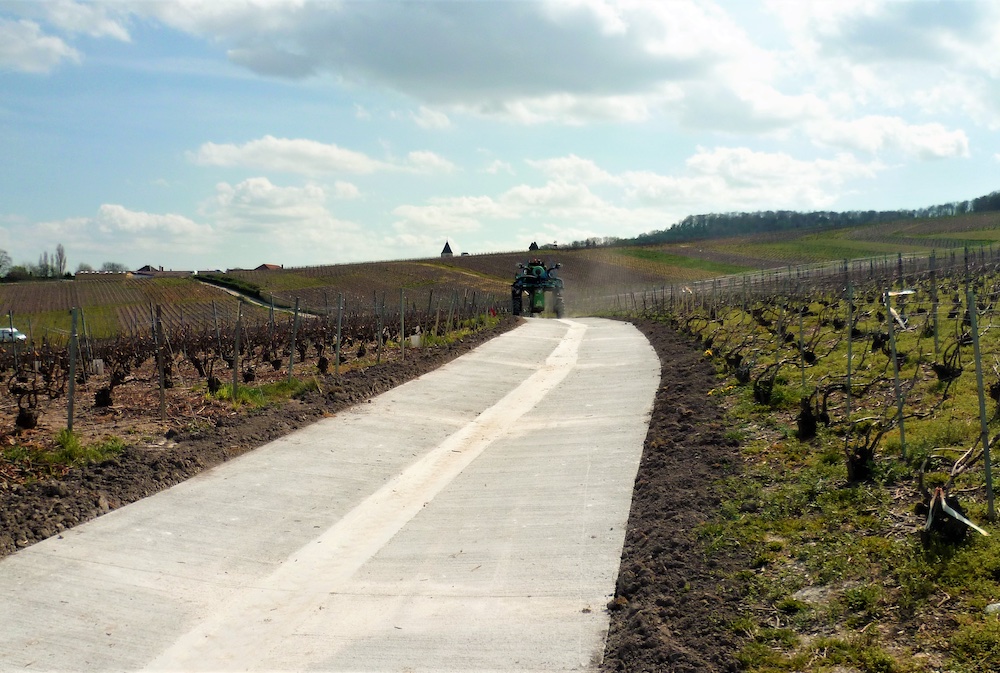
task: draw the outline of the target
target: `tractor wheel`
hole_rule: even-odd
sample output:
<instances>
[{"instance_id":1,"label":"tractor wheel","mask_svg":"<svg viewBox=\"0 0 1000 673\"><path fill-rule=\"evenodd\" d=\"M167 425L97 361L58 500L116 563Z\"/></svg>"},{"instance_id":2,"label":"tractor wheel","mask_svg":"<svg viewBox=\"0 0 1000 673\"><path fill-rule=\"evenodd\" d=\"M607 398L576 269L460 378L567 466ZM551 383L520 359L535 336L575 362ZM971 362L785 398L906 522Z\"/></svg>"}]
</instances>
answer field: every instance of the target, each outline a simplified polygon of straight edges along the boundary
<instances>
[{"instance_id":1,"label":"tractor wheel","mask_svg":"<svg viewBox=\"0 0 1000 673\"><path fill-rule=\"evenodd\" d=\"M519 317L522 313L522 291L518 289L512 289L511 295L512 299L512 314Z\"/></svg>"},{"instance_id":2,"label":"tractor wheel","mask_svg":"<svg viewBox=\"0 0 1000 673\"><path fill-rule=\"evenodd\" d=\"M555 294L555 309L556 317L560 319L564 317L565 308L564 305L564 301L561 292Z\"/></svg>"}]
</instances>

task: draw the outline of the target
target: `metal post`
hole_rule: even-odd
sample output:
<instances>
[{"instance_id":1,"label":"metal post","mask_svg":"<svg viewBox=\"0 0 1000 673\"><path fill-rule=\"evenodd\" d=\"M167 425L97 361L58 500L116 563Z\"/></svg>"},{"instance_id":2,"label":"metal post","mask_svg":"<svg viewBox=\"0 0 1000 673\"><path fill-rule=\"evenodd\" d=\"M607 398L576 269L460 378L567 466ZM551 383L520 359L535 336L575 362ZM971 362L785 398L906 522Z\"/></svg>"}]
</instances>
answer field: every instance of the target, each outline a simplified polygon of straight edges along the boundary
<instances>
[{"instance_id":1,"label":"metal post","mask_svg":"<svg viewBox=\"0 0 1000 673\"><path fill-rule=\"evenodd\" d=\"M77 308L71 309L71 326L69 350L69 367L67 421L67 430L72 433L73 429L76 369L77 343Z\"/></svg>"},{"instance_id":2,"label":"metal post","mask_svg":"<svg viewBox=\"0 0 1000 673\"><path fill-rule=\"evenodd\" d=\"M299 312L299 297L296 297L295 300L292 330L290 351L288 373L288 381L291 382L293 377L294 357L296 345L297 331Z\"/></svg>"},{"instance_id":3,"label":"metal post","mask_svg":"<svg viewBox=\"0 0 1000 673\"><path fill-rule=\"evenodd\" d=\"M978 330L978 320L975 296L970 290L967 295L976 365L976 372L981 429L981 440L983 444L988 509L987 518L992 522L996 520L991 468L991 458L989 440L988 419L986 410L984 384L982 370L980 344Z\"/></svg>"},{"instance_id":4,"label":"metal post","mask_svg":"<svg viewBox=\"0 0 1000 673\"><path fill-rule=\"evenodd\" d=\"M238 377L240 365L241 333L242 321L241 323L242 313L242 299L238 299L233 360L232 392L231 395L232 402L235 403L237 399L238 385Z\"/></svg>"},{"instance_id":5,"label":"metal post","mask_svg":"<svg viewBox=\"0 0 1000 673\"><path fill-rule=\"evenodd\" d=\"M404 290L402 287L400 290L400 350L401 360L405 361L405 342L406 336L404 318L405 313Z\"/></svg>"}]
</instances>

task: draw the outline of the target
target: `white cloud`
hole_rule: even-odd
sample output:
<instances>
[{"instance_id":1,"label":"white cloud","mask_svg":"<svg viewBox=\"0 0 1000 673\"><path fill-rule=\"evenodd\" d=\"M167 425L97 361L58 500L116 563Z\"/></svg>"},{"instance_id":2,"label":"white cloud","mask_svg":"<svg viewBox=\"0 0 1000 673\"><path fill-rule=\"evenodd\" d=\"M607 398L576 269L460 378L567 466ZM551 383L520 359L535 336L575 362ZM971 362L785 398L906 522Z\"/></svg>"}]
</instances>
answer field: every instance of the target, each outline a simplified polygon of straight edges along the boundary
<instances>
[{"instance_id":1,"label":"white cloud","mask_svg":"<svg viewBox=\"0 0 1000 673\"><path fill-rule=\"evenodd\" d=\"M393 225L397 232L431 232L437 235L480 230L483 220L503 220L517 218L517 213L503 206L489 196L470 196L469 197L431 198L425 206L401 205L393 210L393 215L402 218Z\"/></svg>"},{"instance_id":2,"label":"white cloud","mask_svg":"<svg viewBox=\"0 0 1000 673\"><path fill-rule=\"evenodd\" d=\"M57 37L44 34L38 24L27 20L13 21L0 17L0 70L10 70L34 73L48 73L65 60L76 62L81 60L80 53Z\"/></svg>"},{"instance_id":3,"label":"white cloud","mask_svg":"<svg viewBox=\"0 0 1000 673\"><path fill-rule=\"evenodd\" d=\"M594 160L584 159L572 154L564 157L542 160L526 160L529 165L539 170L548 177L559 181L578 182L585 184L614 183L621 182L618 178L598 167Z\"/></svg>"},{"instance_id":4,"label":"white cloud","mask_svg":"<svg viewBox=\"0 0 1000 673\"><path fill-rule=\"evenodd\" d=\"M48 23L65 32L83 34L96 38L109 37L124 42L130 42L130 36L127 29L122 22L111 15L115 8L111 5L86 2L75 2L71 0L47 0L37 4L36 10L43 13Z\"/></svg>"},{"instance_id":5,"label":"white cloud","mask_svg":"<svg viewBox=\"0 0 1000 673\"><path fill-rule=\"evenodd\" d=\"M405 166L414 171L420 173L451 173L458 168L451 162L437 154L429 151L415 151L408 153Z\"/></svg>"},{"instance_id":6,"label":"white cloud","mask_svg":"<svg viewBox=\"0 0 1000 673\"><path fill-rule=\"evenodd\" d=\"M190 242L190 238L208 233L208 228L183 216L170 214L155 214L138 211L131 211L120 205L114 204L104 204L99 209L98 214L93 222L99 232L105 234L124 233L128 234L145 233L153 233Z\"/></svg>"},{"instance_id":7,"label":"white cloud","mask_svg":"<svg viewBox=\"0 0 1000 673\"><path fill-rule=\"evenodd\" d=\"M447 115L439 111L433 110L422 105L416 113L411 113L411 116L415 123L422 128L429 129L442 129L447 128L452 124Z\"/></svg>"},{"instance_id":8,"label":"white cloud","mask_svg":"<svg viewBox=\"0 0 1000 673\"><path fill-rule=\"evenodd\" d=\"M815 91L825 91L847 113L854 117L859 106L873 111L895 110L910 118L919 113L936 116L952 115L957 109L994 129L1000 127L1000 99L996 82L1000 74L1000 60L994 56L1000 52L1000 5L982 0L965 2L898 2L882 0L853 0L841 2L792 2L785 0L768 3L776 20L781 21L794 48L784 59L786 70Z\"/></svg>"},{"instance_id":9,"label":"white cloud","mask_svg":"<svg viewBox=\"0 0 1000 673\"><path fill-rule=\"evenodd\" d=\"M351 183L343 181L336 181L334 184L334 191L333 195L335 199L342 200L351 200L360 198L361 193L358 187Z\"/></svg>"},{"instance_id":10,"label":"white cloud","mask_svg":"<svg viewBox=\"0 0 1000 673\"><path fill-rule=\"evenodd\" d=\"M481 172L493 175L497 175L503 173L511 175L515 175L515 172L510 163L496 159L491 162L491 163L481 170Z\"/></svg>"},{"instance_id":11,"label":"white cloud","mask_svg":"<svg viewBox=\"0 0 1000 673\"><path fill-rule=\"evenodd\" d=\"M815 141L827 145L868 152L874 154L895 149L908 156L923 159L936 159L969 156L969 141L963 130L948 130L939 123L921 124L909 124L899 117L870 116L852 121L829 120L811 127L810 133Z\"/></svg>"},{"instance_id":12,"label":"white cloud","mask_svg":"<svg viewBox=\"0 0 1000 673\"><path fill-rule=\"evenodd\" d=\"M102 204L93 217L80 217L46 221L33 224L23 223L18 230L30 240L63 244L71 258L97 265L104 261L130 262L135 265L162 260L166 255L187 256L192 253L192 240L208 249L212 249L218 240L211 226L177 214L159 214L129 209L119 204ZM127 259L122 259L122 241L127 241ZM38 254L36 250L27 254Z\"/></svg>"},{"instance_id":13,"label":"white cloud","mask_svg":"<svg viewBox=\"0 0 1000 673\"><path fill-rule=\"evenodd\" d=\"M311 140L278 138L269 135L240 145L205 142L197 151L188 153L188 160L200 165L248 168L308 175L316 175L326 173L345 173L365 175L381 171L398 171L422 173L446 173L456 170L455 164L430 151L414 151L409 153L404 162L391 162L374 159L363 153L343 148L335 144L327 144Z\"/></svg>"},{"instance_id":14,"label":"white cloud","mask_svg":"<svg viewBox=\"0 0 1000 673\"><path fill-rule=\"evenodd\" d=\"M702 149L687 160L687 174L678 177L645 172L629 172L622 175L628 185L626 192L631 199L650 206L668 205L674 208L704 207L711 203L710 211L745 210L789 208L811 209L829 207L839 196L838 189L848 181L873 177L882 167L876 163L865 163L846 153L833 158L808 161L795 159L784 153L755 152L745 148L716 148L712 150Z\"/></svg>"},{"instance_id":15,"label":"white cloud","mask_svg":"<svg viewBox=\"0 0 1000 673\"><path fill-rule=\"evenodd\" d=\"M195 153L189 153L189 159L200 165L232 166L306 174L341 172L357 174L368 174L389 168L388 164L371 158L362 153L342 148L334 144L326 144L310 140L277 138L267 135L260 139L247 142L243 145L204 143Z\"/></svg>"}]
</instances>

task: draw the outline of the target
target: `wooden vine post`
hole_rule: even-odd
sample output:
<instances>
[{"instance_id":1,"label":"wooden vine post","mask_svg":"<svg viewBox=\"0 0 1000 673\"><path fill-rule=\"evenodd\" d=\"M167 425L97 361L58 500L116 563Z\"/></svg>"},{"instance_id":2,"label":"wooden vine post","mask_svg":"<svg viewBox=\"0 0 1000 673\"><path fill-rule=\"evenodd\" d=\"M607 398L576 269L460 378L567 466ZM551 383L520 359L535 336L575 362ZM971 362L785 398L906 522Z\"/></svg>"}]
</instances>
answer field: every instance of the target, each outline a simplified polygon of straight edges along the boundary
<instances>
[{"instance_id":1,"label":"wooden vine post","mask_svg":"<svg viewBox=\"0 0 1000 673\"><path fill-rule=\"evenodd\" d=\"M405 361L405 341L406 337L404 317L405 313L405 305L404 290L402 287L400 290L400 352L401 360Z\"/></svg>"},{"instance_id":2,"label":"wooden vine post","mask_svg":"<svg viewBox=\"0 0 1000 673\"><path fill-rule=\"evenodd\" d=\"M846 324L847 336L847 362L846 385L846 423L849 429L851 425L852 383L852 358L853 324L853 288L849 280L846 291L847 295L847 304L848 316Z\"/></svg>"},{"instance_id":3,"label":"wooden vine post","mask_svg":"<svg viewBox=\"0 0 1000 673\"><path fill-rule=\"evenodd\" d=\"M981 439L983 446L983 455L985 471L988 510L987 515L989 522L995 522L996 518L991 467L991 457L989 440L988 419L986 410L985 395L978 327L978 318L974 293L970 290L967 295L976 367L976 373L981 429Z\"/></svg>"},{"instance_id":4,"label":"wooden vine post","mask_svg":"<svg viewBox=\"0 0 1000 673\"><path fill-rule=\"evenodd\" d=\"M933 249L929 259L929 269L932 310L931 316L933 333L935 361L937 359L939 352L938 311L939 307L937 282L936 279L936 255Z\"/></svg>"},{"instance_id":5,"label":"wooden vine post","mask_svg":"<svg viewBox=\"0 0 1000 673\"><path fill-rule=\"evenodd\" d=\"M67 431L73 432L75 388L76 370L77 346L77 308L71 309L71 326L69 350L69 369L67 419Z\"/></svg>"},{"instance_id":6,"label":"wooden vine post","mask_svg":"<svg viewBox=\"0 0 1000 673\"><path fill-rule=\"evenodd\" d=\"M14 329L13 324L12 311L8 311L9 326L11 331L12 347L14 358L14 368L16 372L19 366L18 359L18 344L17 340L13 336L13 331ZM74 311L77 309L73 309ZM75 312L74 315L75 318Z\"/></svg>"},{"instance_id":7,"label":"wooden vine post","mask_svg":"<svg viewBox=\"0 0 1000 673\"><path fill-rule=\"evenodd\" d=\"M165 383L165 376L163 352L162 311L161 304L156 304L155 331L155 338L154 342L156 351L156 357L159 391L159 404L160 418L161 422L166 422Z\"/></svg>"},{"instance_id":8,"label":"wooden vine post","mask_svg":"<svg viewBox=\"0 0 1000 673\"><path fill-rule=\"evenodd\" d=\"M893 363L895 396L897 403L897 420L899 427L901 455L904 460L907 456L905 439L904 416L904 402L901 390L895 333L895 320L892 314L891 301L889 290L885 289L883 294L890 346L890 350Z\"/></svg>"},{"instance_id":9,"label":"wooden vine post","mask_svg":"<svg viewBox=\"0 0 1000 673\"><path fill-rule=\"evenodd\" d=\"M803 316L803 312L799 311L799 339L800 359L801 381L801 386L804 393L806 388L805 359Z\"/></svg>"},{"instance_id":10,"label":"wooden vine post","mask_svg":"<svg viewBox=\"0 0 1000 673\"><path fill-rule=\"evenodd\" d=\"M341 356L341 345L342 321L344 305L343 294L339 292L338 297L338 305L337 326L335 352L335 375L339 375L339 367Z\"/></svg>"}]
</instances>

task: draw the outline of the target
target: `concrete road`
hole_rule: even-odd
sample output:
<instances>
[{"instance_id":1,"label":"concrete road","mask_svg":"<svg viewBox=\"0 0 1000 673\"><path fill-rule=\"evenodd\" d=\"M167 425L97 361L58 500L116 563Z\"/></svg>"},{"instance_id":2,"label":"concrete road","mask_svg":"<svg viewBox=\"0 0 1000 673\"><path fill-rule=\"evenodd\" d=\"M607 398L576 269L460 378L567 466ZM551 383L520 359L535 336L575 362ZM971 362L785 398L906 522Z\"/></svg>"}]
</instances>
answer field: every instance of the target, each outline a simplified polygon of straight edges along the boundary
<instances>
[{"instance_id":1,"label":"concrete road","mask_svg":"<svg viewBox=\"0 0 1000 673\"><path fill-rule=\"evenodd\" d=\"M0 634L0 671L594 671L602 656L608 621L605 605L613 594L636 471L659 378L659 359L641 333L629 324L596 319L530 320L452 363L377 398L294 433L170 489L0 560L0 597L5 613Z\"/></svg>"}]
</instances>

